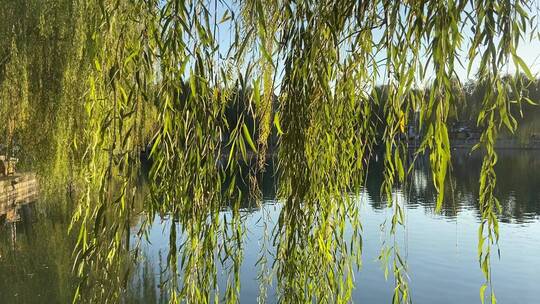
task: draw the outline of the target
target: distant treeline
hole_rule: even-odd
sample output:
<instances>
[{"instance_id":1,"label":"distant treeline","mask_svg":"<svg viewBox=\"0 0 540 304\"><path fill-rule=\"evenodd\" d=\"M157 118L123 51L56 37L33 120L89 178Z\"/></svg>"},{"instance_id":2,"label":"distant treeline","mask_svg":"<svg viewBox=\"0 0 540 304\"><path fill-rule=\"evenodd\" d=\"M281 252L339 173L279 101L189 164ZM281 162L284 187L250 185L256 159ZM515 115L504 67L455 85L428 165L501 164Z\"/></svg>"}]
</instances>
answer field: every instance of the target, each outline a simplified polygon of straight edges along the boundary
<instances>
[{"instance_id":1,"label":"distant treeline","mask_svg":"<svg viewBox=\"0 0 540 304\"><path fill-rule=\"evenodd\" d=\"M517 124L516 130L512 133L506 128L502 128L500 138L517 138L521 142L527 142L532 137L540 137L540 78L531 81L523 74L516 76L507 75L507 86L515 87L515 91L522 91L522 96L511 96L514 102L510 106L508 111ZM493 96L498 95L497 88L489 88L485 85L475 80L470 80L463 84L457 79L453 81L450 106L447 119L451 139L460 128L469 130L479 135L481 130L477 122L480 113L483 107L484 98L487 90L493 90ZM387 90L387 86L377 86L372 93L376 111L374 122L377 136L382 137L386 127L384 120L385 114L384 108ZM407 126L414 132L422 132L422 127L429 118L423 117L420 112L409 111L412 116L407 118ZM428 102L432 88L428 86L427 88L417 89L414 95L422 97L424 102ZM407 113L406 109L402 110Z\"/></svg>"},{"instance_id":2,"label":"distant treeline","mask_svg":"<svg viewBox=\"0 0 540 304\"><path fill-rule=\"evenodd\" d=\"M508 110L512 117L517 123L517 129L512 133L506 128L502 128L500 138L515 138L524 143L528 142L533 137L540 138L540 78L531 81L523 74L516 76L507 76L508 85L516 86L516 92L520 88L523 94L519 96L513 96L515 101ZM470 80L465 83L455 80L453 84L452 100L447 119L451 139L460 128L479 135L482 131L477 122L479 114L482 109L483 98L488 89L494 90L493 94L497 95L496 88L488 88L483 84L475 80ZM243 118L251 131L253 129L255 140L258 136L258 118L255 117L249 102L252 89L244 91L239 89L226 113L227 121L232 124ZM384 133L387 126L384 120L386 116L385 111L387 86L376 86L371 93L369 102L373 103L374 114L371 118L375 136L382 139ZM422 122L420 113L403 109L403 113L413 113L411 117L407 118L405 126L412 132L421 133L428 117ZM424 102L428 102L432 88L428 86L427 88L417 89L415 95L424 97ZM273 128L272 137L273 148L277 143L277 133ZM185 89L189 90L189 86L185 85ZM274 107L274 113L279 110ZM275 95L274 100L280 97Z\"/></svg>"},{"instance_id":3,"label":"distant treeline","mask_svg":"<svg viewBox=\"0 0 540 304\"><path fill-rule=\"evenodd\" d=\"M501 137L510 137L517 136L522 141L527 141L532 137L540 137L540 78L532 81L528 80L526 76L521 74L516 78L514 78L514 83L523 89L523 95L520 100L519 96L514 96L514 103L512 103L509 110L512 115L517 121L517 129L515 134L511 134L503 127ZM453 109L449 118L453 122L463 122L472 126L476 126L478 115L482 107L482 99L486 90L496 90L496 88L488 88L484 85L475 81L469 81L463 86L462 90L456 92L458 97Z\"/></svg>"}]
</instances>

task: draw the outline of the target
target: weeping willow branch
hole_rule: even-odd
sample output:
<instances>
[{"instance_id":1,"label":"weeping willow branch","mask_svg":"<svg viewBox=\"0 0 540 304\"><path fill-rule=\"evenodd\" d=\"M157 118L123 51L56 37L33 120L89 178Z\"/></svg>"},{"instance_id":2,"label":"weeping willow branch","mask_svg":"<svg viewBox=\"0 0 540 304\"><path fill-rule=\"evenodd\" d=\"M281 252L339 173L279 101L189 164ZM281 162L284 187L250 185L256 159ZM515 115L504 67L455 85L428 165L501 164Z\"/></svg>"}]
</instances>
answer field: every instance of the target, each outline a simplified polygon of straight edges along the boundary
<instances>
[{"instance_id":1,"label":"weeping willow branch","mask_svg":"<svg viewBox=\"0 0 540 304\"><path fill-rule=\"evenodd\" d=\"M172 303L185 302L207 303L214 301L238 302L240 290L239 269L242 261L244 230L239 205L245 195L240 186L246 171L252 172L250 157L256 156L258 170L264 169L271 133L279 134L278 160L279 196L282 208L273 238L277 253L274 268L278 281L278 294L280 302L350 302L354 286L353 273L361 258L361 227L358 205L347 194L361 187L372 150L379 144L384 149L384 182L381 188L392 211L390 234L394 242L380 254L393 257L394 302L411 302L406 262L400 254L396 233L405 227L404 202L395 199L395 187L404 185L411 170L406 164L408 127L413 117L420 117L421 143L415 154L428 153L438 197L436 210L440 211L445 201L445 182L451 164L448 113L456 104L455 87L460 87L455 66L463 60L478 61L478 80L497 92L486 91L477 123L485 129L480 142L486 152L480 180L480 223L479 257L486 280L480 294L491 284L489 265L491 246L498 238L497 213L498 203L493 193L495 186L495 139L502 126L514 131L517 123L510 114L511 99L521 102L520 86L503 77L501 71L512 59L517 69L532 75L515 50L529 27L532 1L463 0L459 1L269 1L145 1L93 0L88 2L88 23L93 32L85 51L92 55L85 105L87 149L83 159L86 189L73 221L73 230L79 232L76 269L82 281L75 300L119 301L123 289L106 290L106 281L121 287L129 273L128 260L137 249L129 245L129 228L141 147L147 149L152 166L148 174L151 194L142 209L148 224L158 213L171 216L167 285ZM222 300L217 281L217 264L221 262L230 272ZM463 29L473 28L466 57ZM221 215L225 206L231 209L230 218ZM349 240L344 236L348 226L354 233ZM381 135L376 129L382 123Z\"/></svg>"}]
</instances>

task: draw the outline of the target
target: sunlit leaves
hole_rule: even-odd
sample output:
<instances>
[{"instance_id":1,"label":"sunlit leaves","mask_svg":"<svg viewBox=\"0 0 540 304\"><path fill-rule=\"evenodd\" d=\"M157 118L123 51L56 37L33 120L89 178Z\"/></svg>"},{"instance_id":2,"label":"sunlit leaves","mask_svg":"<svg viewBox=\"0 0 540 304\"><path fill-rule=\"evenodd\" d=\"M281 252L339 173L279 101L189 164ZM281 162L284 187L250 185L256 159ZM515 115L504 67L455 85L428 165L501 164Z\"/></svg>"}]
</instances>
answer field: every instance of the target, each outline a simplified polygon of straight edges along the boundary
<instances>
[{"instance_id":1,"label":"sunlit leaves","mask_svg":"<svg viewBox=\"0 0 540 304\"><path fill-rule=\"evenodd\" d=\"M361 255L361 229L358 206L345 193L361 188L375 148L383 150L384 181L381 189L391 210L389 238L381 250L381 260L391 264L395 286L393 302L410 302L407 262L400 253L396 232L407 228L403 201L395 197L395 186L405 187L414 162L409 160L410 126L417 132L419 144L415 154L428 153L434 181L438 194L436 209L440 211L446 199L445 189L451 166L451 146L448 123L449 112L459 106L455 88L461 88L455 67L465 60L478 62L478 82L486 87L477 119L483 131L480 146L486 151L480 179L481 226L479 232L479 262L490 287L490 246L498 240L498 202L495 196L496 137L503 126L512 131L518 122L511 116L510 99L520 104L522 95L513 80L502 76L501 69L511 61L531 78L531 71L515 51L529 20L528 1L331 1L267 1L253 0L240 2L202 1L143 1L93 0L95 22L89 93L86 99L89 121L86 128L91 139L84 163L88 171L86 196L75 218L80 224L78 271L82 278L101 266L117 271L124 270L117 264L130 215L129 197L136 188L133 176L138 170L139 148L149 146L151 199L143 206L147 216L170 215L179 223L171 225L168 262L170 278L166 283L174 302L207 303L216 300L218 259L233 271L225 288L225 301L237 302L239 294L239 267L242 256L243 225L238 204L247 194L240 190L239 180L245 178L256 185L258 171L264 170L267 154L277 154L281 211L276 231L272 235L277 252L273 269L278 281L278 295L280 302L350 302L354 265L358 266ZM225 202L229 202L232 218L219 216ZM463 29L471 27L472 36L466 51ZM120 297L119 293L101 293L96 299ZM344 237L347 225L355 233L347 242ZM279 142L278 151L268 151L272 140Z\"/></svg>"}]
</instances>

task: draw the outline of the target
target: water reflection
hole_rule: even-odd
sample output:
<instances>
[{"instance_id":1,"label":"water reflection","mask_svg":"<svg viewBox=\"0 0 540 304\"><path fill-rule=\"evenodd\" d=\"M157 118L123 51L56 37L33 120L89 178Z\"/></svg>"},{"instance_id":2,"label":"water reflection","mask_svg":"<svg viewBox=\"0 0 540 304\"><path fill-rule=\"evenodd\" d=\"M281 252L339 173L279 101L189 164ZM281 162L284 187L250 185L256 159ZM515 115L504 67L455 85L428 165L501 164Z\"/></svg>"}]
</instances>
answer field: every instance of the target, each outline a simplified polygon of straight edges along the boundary
<instances>
[{"instance_id":1,"label":"water reflection","mask_svg":"<svg viewBox=\"0 0 540 304\"><path fill-rule=\"evenodd\" d=\"M75 279L71 272L71 254L75 243L68 238L66 233L69 221L62 221L62 217L53 217L49 218L41 212L37 201L24 202L9 203L10 209L4 209L5 213L0 216L0 303L70 303L72 296Z\"/></svg>"},{"instance_id":2,"label":"water reflection","mask_svg":"<svg viewBox=\"0 0 540 304\"><path fill-rule=\"evenodd\" d=\"M540 156L537 151L501 150L499 154L499 160L496 168L497 176L497 185L496 194L500 201L503 211L500 217L500 221L505 222L525 223L537 220L540 213L540 182L540 176L537 172L540 168ZM470 153L467 149L453 151L451 178L447 183L447 196L444 202L441 212L444 217L451 219L456 217L461 211L472 210L478 210L478 182L481 168L482 156L480 152ZM415 166L405 191L408 198L408 208L424 207L427 212L434 213L435 209L436 193L428 166L430 161L421 157L416 159ZM387 206L380 196L380 187L383 177L379 174L373 173L367 183L366 189L369 194L371 206L375 209L382 209ZM381 172L383 167L382 162L373 161L370 168L370 172Z\"/></svg>"},{"instance_id":3,"label":"water reflection","mask_svg":"<svg viewBox=\"0 0 540 304\"><path fill-rule=\"evenodd\" d=\"M407 201L406 228L398 237L410 270L412 299L414 303L433 303L478 302L478 289L483 279L477 265L476 246L476 232L478 221L478 179L482 156L455 150L453 157L452 180L441 214L435 214L435 194L427 165L419 158L406 188L395 190ZM14 224L3 215L0 227L0 303L42 303L45 298L50 302L69 303L75 281L71 274L73 241L64 233L68 224L59 217L43 217L44 210L32 203L19 208L16 215L20 220ZM494 260L493 280L499 302L533 303L535 299L533 283L540 281L540 274L533 270L540 268L540 258L532 253L540 251L540 176L536 173L540 168L540 159L536 152L501 151L498 166L498 193L503 211L501 217L501 260ZM239 264L225 253L223 246L233 226L222 225L216 242L219 248L213 248L218 290L212 297L224 298L227 284L234 275L234 267L238 267L241 302L252 302L261 292L261 278L266 278L266 301L274 304L283 294L283 284L287 278L275 274L269 279L279 248L280 240L276 236L275 226L284 210L283 203L276 199L276 180L271 166L263 178L262 190L263 204L244 199L238 218L242 223L242 244L237 245L241 255L232 258L242 258ZM373 303L390 302L393 288L392 279L386 280L379 264L375 262L385 235L380 230L380 224L386 219L389 212L380 195L381 176L377 172L383 165L373 161L370 168L371 174L363 191L352 196L359 205L363 229L362 268L354 273L356 279L352 299L356 302ZM158 215L152 221L147 240L143 242L140 255L133 265L132 275L123 301L127 303L166 303L170 297L165 288L171 279L167 261L169 252L169 234L173 226L181 234L185 224L166 215ZM326 284L330 278L312 268L301 269L315 254L298 245L309 231L299 230L295 239L286 239L292 243L288 250L296 250L288 259L300 258L282 262L284 267L298 267L291 275L308 271L320 277L320 284ZM131 228L133 241L144 214L132 221ZM233 216L225 204L218 216L230 222ZM179 249L186 238L179 236L177 241ZM346 229L343 238L348 239L352 233ZM249 191L249 182L242 185Z\"/></svg>"},{"instance_id":4,"label":"water reflection","mask_svg":"<svg viewBox=\"0 0 540 304\"><path fill-rule=\"evenodd\" d=\"M500 201L502 209L500 221L509 223L510 222L523 223L535 221L540 213L540 177L537 173L540 168L540 158L536 151L501 150L499 154L499 160L496 168L497 176L497 185L496 194ZM453 155L452 172L452 183L447 185L449 194L443 206L443 215L450 218L456 217L462 210L478 210L478 186L479 174L481 167L482 155L478 152L470 154L467 150L456 150ZM421 205L430 210L434 210L434 199L436 194L431 184L431 180L427 171L425 163L421 163L418 169L414 171L410 197L411 207Z\"/></svg>"}]
</instances>

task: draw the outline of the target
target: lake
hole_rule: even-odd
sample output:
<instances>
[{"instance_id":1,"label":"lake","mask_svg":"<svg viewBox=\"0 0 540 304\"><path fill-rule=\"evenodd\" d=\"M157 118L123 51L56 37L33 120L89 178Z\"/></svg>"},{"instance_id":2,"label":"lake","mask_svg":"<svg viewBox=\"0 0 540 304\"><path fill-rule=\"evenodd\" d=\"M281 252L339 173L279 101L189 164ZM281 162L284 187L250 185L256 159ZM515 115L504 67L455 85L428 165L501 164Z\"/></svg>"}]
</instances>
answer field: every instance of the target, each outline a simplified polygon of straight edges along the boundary
<instances>
[{"instance_id":1,"label":"lake","mask_svg":"<svg viewBox=\"0 0 540 304\"><path fill-rule=\"evenodd\" d=\"M405 204L405 228L396 233L396 242L408 266L407 274L413 303L480 303L479 289L484 280L478 261L477 250L479 217L478 204L478 181L481 164L481 156L455 151L453 158L452 184L453 192L449 193L441 213L435 214L435 194L426 163L420 160L413 172L407 190L395 189L395 198ZM0 303L69 303L77 280L72 272L72 254L75 238L65 233L70 220L69 196L43 199L20 207L18 221L12 223L0 214ZM509 151L501 150L497 171L497 195L503 208L500 218L499 258L495 244L492 253L492 283L499 303L538 303L540 292L537 287L540 279L540 155L538 151ZM378 259L383 242L388 240L388 228L380 225L391 217L392 211L387 208L379 193L382 177L378 172L382 164L372 163L372 174L361 192L350 194L355 203L359 204L362 227L362 266L355 270L355 288L351 297L355 303L391 303L394 285L391 269L387 280L384 274L384 266ZM253 303L261 292L258 278L262 265L258 263L263 245L267 248L262 255L268 259L267 266L271 267L276 249L271 239L272 231L282 209L282 204L275 196L275 179L262 186L263 198L259 204L248 203L240 210L243 230L242 258L240 266L240 303ZM141 244L141 255L136 264L124 303L161 303L167 301L167 293L160 288L168 272L166 267L169 244L169 231L173 225L177 231L184 231L179 223L167 215L154 217L146 239ZM218 292L222 298L230 270L230 261L216 265ZM277 279L274 273L270 285L266 286L268 303L278 302ZM143 219L144 214L130 225L134 236ZM219 216L230 220L231 211L223 210ZM349 226L345 238L349 237ZM130 238L134 244L136 237Z\"/></svg>"}]
</instances>

